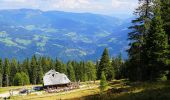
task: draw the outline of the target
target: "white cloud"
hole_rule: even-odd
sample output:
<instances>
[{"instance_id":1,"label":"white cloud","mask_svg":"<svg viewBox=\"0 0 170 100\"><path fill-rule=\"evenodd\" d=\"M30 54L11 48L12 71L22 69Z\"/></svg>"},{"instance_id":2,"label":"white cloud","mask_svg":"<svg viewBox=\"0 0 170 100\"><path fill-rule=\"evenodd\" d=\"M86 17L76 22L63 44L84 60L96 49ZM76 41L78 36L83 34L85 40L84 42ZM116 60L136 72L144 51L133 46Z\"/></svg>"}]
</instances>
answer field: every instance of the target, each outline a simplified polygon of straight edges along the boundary
<instances>
[{"instance_id":1,"label":"white cloud","mask_svg":"<svg viewBox=\"0 0 170 100\"><path fill-rule=\"evenodd\" d=\"M28 8L36 9L47 10L59 10L64 11L81 12L89 12L98 13L109 14L113 12L123 12L121 13L127 12L131 12L131 14L134 8L135 8L137 4L137 0L0 0L0 9L11 9Z\"/></svg>"},{"instance_id":2,"label":"white cloud","mask_svg":"<svg viewBox=\"0 0 170 100\"><path fill-rule=\"evenodd\" d=\"M119 9L120 11L120 9L124 10L133 9L137 6L137 1L136 3L137 0L136 1L132 0L127 1L123 0L112 0L112 7L115 8Z\"/></svg>"}]
</instances>

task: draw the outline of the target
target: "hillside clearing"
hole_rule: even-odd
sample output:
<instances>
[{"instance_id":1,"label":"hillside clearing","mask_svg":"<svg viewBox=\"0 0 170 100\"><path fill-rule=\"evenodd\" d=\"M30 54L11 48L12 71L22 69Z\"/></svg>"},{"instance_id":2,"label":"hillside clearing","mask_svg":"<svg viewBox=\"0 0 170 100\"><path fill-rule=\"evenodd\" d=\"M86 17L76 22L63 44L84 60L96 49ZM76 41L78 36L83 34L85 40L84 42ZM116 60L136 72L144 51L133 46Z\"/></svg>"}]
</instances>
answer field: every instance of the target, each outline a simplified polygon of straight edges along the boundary
<instances>
[{"instance_id":1,"label":"hillside clearing","mask_svg":"<svg viewBox=\"0 0 170 100\"><path fill-rule=\"evenodd\" d=\"M14 100L57 100L62 99L81 100L152 100L169 100L170 98L170 81L160 82L151 82L153 83L147 82L126 82L122 80L116 80L109 83L109 85L108 90L106 91L102 94L100 94L99 86L98 81L96 84L90 83L81 83L82 88L65 92L53 93L47 93L43 91L38 92L34 92L33 94L26 95L22 95L14 96L9 99Z\"/></svg>"}]
</instances>

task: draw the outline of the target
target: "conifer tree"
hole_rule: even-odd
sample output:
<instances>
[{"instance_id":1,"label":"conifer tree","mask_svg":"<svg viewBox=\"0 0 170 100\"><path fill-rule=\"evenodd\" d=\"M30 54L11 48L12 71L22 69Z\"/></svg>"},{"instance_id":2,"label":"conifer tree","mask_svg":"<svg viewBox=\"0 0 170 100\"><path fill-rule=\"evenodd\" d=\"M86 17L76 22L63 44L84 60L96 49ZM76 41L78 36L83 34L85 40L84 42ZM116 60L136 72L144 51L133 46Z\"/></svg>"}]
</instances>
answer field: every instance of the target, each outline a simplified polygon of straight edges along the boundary
<instances>
[{"instance_id":1,"label":"conifer tree","mask_svg":"<svg viewBox=\"0 0 170 100\"><path fill-rule=\"evenodd\" d=\"M106 75L106 79L108 80L112 80L114 77L114 70L112 66L111 65L110 59L109 56L108 50L106 47L102 55L99 66L98 72L98 76L101 76L101 73L103 70Z\"/></svg>"},{"instance_id":2,"label":"conifer tree","mask_svg":"<svg viewBox=\"0 0 170 100\"><path fill-rule=\"evenodd\" d=\"M67 75L67 68L66 64L62 63L61 68L61 73L63 73Z\"/></svg>"},{"instance_id":3,"label":"conifer tree","mask_svg":"<svg viewBox=\"0 0 170 100\"><path fill-rule=\"evenodd\" d=\"M133 24L134 25L128 28L132 30L133 31L129 33L129 40L131 40L130 44L129 45L130 47L128 51L129 57L129 62L128 66L129 72L129 79L132 80L138 80L140 81L145 80L146 76L145 76L147 71L145 70L147 66L146 63L147 62L145 58L146 58L146 53L145 42L146 36L148 32L150 25L151 20L153 15L152 14L152 0L139 0L139 7L136 9L135 14L137 17L136 19L132 21Z\"/></svg>"},{"instance_id":4,"label":"conifer tree","mask_svg":"<svg viewBox=\"0 0 170 100\"><path fill-rule=\"evenodd\" d=\"M23 83L22 75L20 73L16 73L16 75L14 77L14 81L13 82L15 86L21 86Z\"/></svg>"},{"instance_id":5,"label":"conifer tree","mask_svg":"<svg viewBox=\"0 0 170 100\"><path fill-rule=\"evenodd\" d=\"M43 81L43 71L41 63L41 59L40 57L38 61L37 72L37 82L38 84L42 84L43 83L42 79Z\"/></svg>"},{"instance_id":6,"label":"conifer tree","mask_svg":"<svg viewBox=\"0 0 170 100\"><path fill-rule=\"evenodd\" d=\"M29 77L30 79L31 73L30 62L29 58L27 58L23 61L22 66L23 68L24 66L23 72L25 72Z\"/></svg>"},{"instance_id":7,"label":"conifer tree","mask_svg":"<svg viewBox=\"0 0 170 100\"><path fill-rule=\"evenodd\" d=\"M31 80L32 85L33 84L37 84L37 62L35 54L33 57L32 55L31 66L31 78L30 76Z\"/></svg>"},{"instance_id":8,"label":"conifer tree","mask_svg":"<svg viewBox=\"0 0 170 100\"><path fill-rule=\"evenodd\" d=\"M4 68L3 79L3 86L9 86L10 74L10 64L8 58L5 58L4 64Z\"/></svg>"},{"instance_id":9,"label":"conifer tree","mask_svg":"<svg viewBox=\"0 0 170 100\"><path fill-rule=\"evenodd\" d=\"M30 84L29 77L26 73L22 72L19 74L21 75L22 85L26 85Z\"/></svg>"},{"instance_id":10,"label":"conifer tree","mask_svg":"<svg viewBox=\"0 0 170 100\"><path fill-rule=\"evenodd\" d=\"M62 67L61 69L62 65L62 64L60 60L58 59L56 59L55 65L55 69L56 71L61 73Z\"/></svg>"},{"instance_id":11,"label":"conifer tree","mask_svg":"<svg viewBox=\"0 0 170 100\"><path fill-rule=\"evenodd\" d=\"M10 75L11 79L10 77L10 80L12 86L13 78L17 72L17 63L16 59L13 58L10 66L11 66Z\"/></svg>"},{"instance_id":12,"label":"conifer tree","mask_svg":"<svg viewBox=\"0 0 170 100\"><path fill-rule=\"evenodd\" d=\"M168 41L170 46L170 16L169 18L170 14L170 0L160 0L161 2L161 10L160 14L161 12L161 17L163 21L163 27L165 31L165 32L168 36Z\"/></svg>"},{"instance_id":13,"label":"conifer tree","mask_svg":"<svg viewBox=\"0 0 170 100\"><path fill-rule=\"evenodd\" d=\"M42 57L41 62L42 67L43 71L43 73L46 73L49 69L47 65L47 62L46 57Z\"/></svg>"},{"instance_id":14,"label":"conifer tree","mask_svg":"<svg viewBox=\"0 0 170 100\"><path fill-rule=\"evenodd\" d=\"M161 17L163 21L163 27L165 31L165 32L168 36L168 43L170 49L170 16L169 18L170 14L170 0L161 0ZM169 60L167 64L167 66L168 64L167 69L169 72L167 76L167 79L170 80L170 52L168 52L168 58Z\"/></svg>"},{"instance_id":15,"label":"conifer tree","mask_svg":"<svg viewBox=\"0 0 170 100\"><path fill-rule=\"evenodd\" d=\"M105 91L108 85L106 80L105 73L103 71L101 75L100 86L100 90L101 92Z\"/></svg>"},{"instance_id":16,"label":"conifer tree","mask_svg":"<svg viewBox=\"0 0 170 100\"><path fill-rule=\"evenodd\" d=\"M88 61L86 65L87 67L86 71L89 81L95 81L96 79L96 68L94 64L92 63L94 62Z\"/></svg>"},{"instance_id":17,"label":"conifer tree","mask_svg":"<svg viewBox=\"0 0 170 100\"><path fill-rule=\"evenodd\" d=\"M100 75L99 70L99 65L100 61L97 60L96 63L95 67L96 65L96 75L97 79L100 79L99 73Z\"/></svg>"},{"instance_id":18,"label":"conifer tree","mask_svg":"<svg viewBox=\"0 0 170 100\"><path fill-rule=\"evenodd\" d=\"M0 59L0 87L2 87L3 83L3 63L1 57Z\"/></svg>"},{"instance_id":19,"label":"conifer tree","mask_svg":"<svg viewBox=\"0 0 170 100\"><path fill-rule=\"evenodd\" d=\"M120 53L115 59L113 56L112 60L112 64L111 62L113 69L114 67L115 77L116 79L120 79L121 77L121 68L123 64L122 55Z\"/></svg>"},{"instance_id":20,"label":"conifer tree","mask_svg":"<svg viewBox=\"0 0 170 100\"><path fill-rule=\"evenodd\" d=\"M76 81L75 74L73 67L71 62L68 62L67 67L68 68L67 71L69 79L74 82Z\"/></svg>"},{"instance_id":21,"label":"conifer tree","mask_svg":"<svg viewBox=\"0 0 170 100\"><path fill-rule=\"evenodd\" d=\"M149 31L147 35L145 47L147 48L147 53L146 51L147 56L146 58L149 72L148 75L151 81L155 80L160 77L161 77L162 73L165 69L167 59L168 49L168 39L167 35L164 30L163 27L163 22L161 18L160 8L161 8L159 0L155 0L154 5L154 16L151 23Z\"/></svg>"},{"instance_id":22,"label":"conifer tree","mask_svg":"<svg viewBox=\"0 0 170 100\"><path fill-rule=\"evenodd\" d=\"M85 72L84 67L84 62L80 61L79 66L79 74L78 72L80 79L80 81L85 81L84 74L84 70Z\"/></svg>"}]
</instances>

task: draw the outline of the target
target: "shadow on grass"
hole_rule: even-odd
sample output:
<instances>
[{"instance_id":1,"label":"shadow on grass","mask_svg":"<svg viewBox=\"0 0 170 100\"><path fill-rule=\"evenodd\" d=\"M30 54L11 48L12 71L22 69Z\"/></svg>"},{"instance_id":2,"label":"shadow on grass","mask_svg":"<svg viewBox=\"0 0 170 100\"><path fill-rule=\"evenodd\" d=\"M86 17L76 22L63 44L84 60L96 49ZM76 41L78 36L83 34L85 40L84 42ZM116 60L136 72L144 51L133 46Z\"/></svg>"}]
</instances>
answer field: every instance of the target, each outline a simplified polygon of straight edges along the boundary
<instances>
[{"instance_id":1,"label":"shadow on grass","mask_svg":"<svg viewBox=\"0 0 170 100\"><path fill-rule=\"evenodd\" d=\"M170 87L167 87L158 89L145 90L140 92L134 93L130 92L132 93L117 93L107 92L103 94L93 95L85 97L83 97L83 100L170 100Z\"/></svg>"},{"instance_id":2,"label":"shadow on grass","mask_svg":"<svg viewBox=\"0 0 170 100\"><path fill-rule=\"evenodd\" d=\"M170 100L170 82L159 82L155 83L145 83L138 85L133 86L128 88L123 88L115 89L113 88L109 90L102 94L93 95L80 98L75 99L78 100ZM135 90L142 89L143 87L143 90L136 92L134 92Z\"/></svg>"}]
</instances>

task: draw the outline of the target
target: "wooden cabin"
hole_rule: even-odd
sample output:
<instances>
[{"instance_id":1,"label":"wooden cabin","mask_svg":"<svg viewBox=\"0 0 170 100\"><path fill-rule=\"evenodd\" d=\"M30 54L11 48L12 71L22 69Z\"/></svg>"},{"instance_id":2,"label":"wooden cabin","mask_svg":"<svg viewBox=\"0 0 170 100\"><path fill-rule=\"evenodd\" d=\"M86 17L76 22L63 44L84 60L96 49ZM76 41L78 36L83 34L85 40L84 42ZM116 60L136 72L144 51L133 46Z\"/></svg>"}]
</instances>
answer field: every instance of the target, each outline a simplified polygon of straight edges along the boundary
<instances>
[{"instance_id":1,"label":"wooden cabin","mask_svg":"<svg viewBox=\"0 0 170 100\"><path fill-rule=\"evenodd\" d=\"M51 70L47 72L43 78L44 86L44 88L58 88L65 87L69 86L71 82L65 74L63 73L56 72L55 70Z\"/></svg>"}]
</instances>

